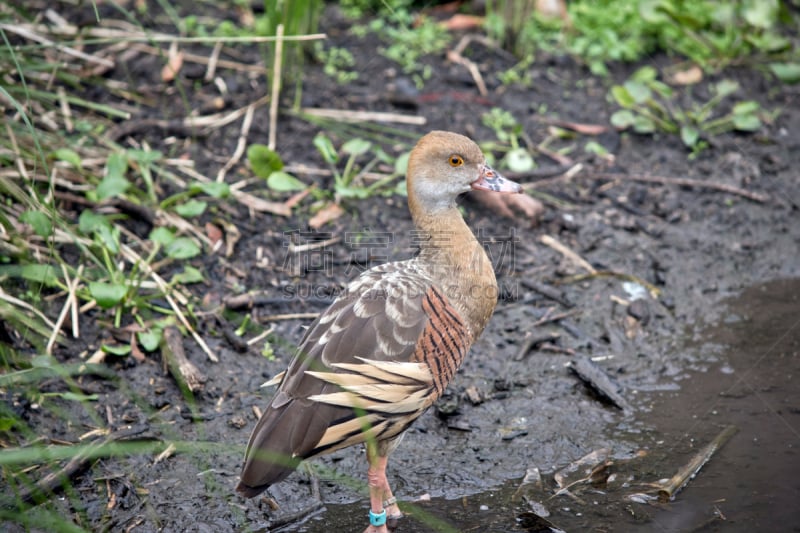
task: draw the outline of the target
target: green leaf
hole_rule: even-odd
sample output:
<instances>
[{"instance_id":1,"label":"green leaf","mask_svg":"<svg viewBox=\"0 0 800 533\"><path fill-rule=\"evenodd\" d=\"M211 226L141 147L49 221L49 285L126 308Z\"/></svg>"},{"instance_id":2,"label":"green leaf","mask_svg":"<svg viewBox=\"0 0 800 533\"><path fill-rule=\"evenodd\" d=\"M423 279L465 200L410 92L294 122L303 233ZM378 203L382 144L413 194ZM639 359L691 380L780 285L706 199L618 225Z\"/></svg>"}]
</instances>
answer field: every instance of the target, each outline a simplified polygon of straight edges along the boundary
<instances>
[{"instance_id":1,"label":"green leaf","mask_svg":"<svg viewBox=\"0 0 800 533\"><path fill-rule=\"evenodd\" d=\"M721 97L725 97L734 93L739 90L739 83L734 81L725 79L717 83L715 87L717 95Z\"/></svg>"},{"instance_id":2,"label":"green leaf","mask_svg":"<svg viewBox=\"0 0 800 533\"><path fill-rule=\"evenodd\" d=\"M180 215L184 217L192 217L201 215L207 209L207 202L196 200L190 200L186 202L175 206L175 211Z\"/></svg>"},{"instance_id":3,"label":"green leaf","mask_svg":"<svg viewBox=\"0 0 800 533\"><path fill-rule=\"evenodd\" d=\"M124 298L127 293L127 286L123 284L115 284L104 282L89 282L89 288L90 294L100 307L107 309L111 308L119 304Z\"/></svg>"},{"instance_id":4,"label":"green leaf","mask_svg":"<svg viewBox=\"0 0 800 533\"><path fill-rule=\"evenodd\" d=\"M0 420L0 432L7 432L11 430L17 424L17 420L14 418L1 417Z\"/></svg>"},{"instance_id":5,"label":"green leaf","mask_svg":"<svg viewBox=\"0 0 800 533\"><path fill-rule=\"evenodd\" d=\"M149 235L149 239L155 243L159 244L163 246L167 246L175 240L175 236L173 232L169 229L165 227L158 227L153 229Z\"/></svg>"},{"instance_id":6,"label":"green leaf","mask_svg":"<svg viewBox=\"0 0 800 533\"><path fill-rule=\"evenodd\" d=\"M105 174L103 179L96 189L97 198L101 200L115 196L124 194L130 185L130 183L125 176L128 169L128 164L127 153L118 151L111 154L106 161Z\"/></svg>"},{"instance_id":7,"label":"green leaf","mask_svg":"<svg viewBox=\"0 0 800 533\"><path fill-rule=\"evenodd\" d=\"M394 166L394 171L396 174L404 176L407 172L408 160L411 152L404 152L395 159Z\"/></svg>"},{"instance_id":8,"label":"green leaf","mask_svg":"<svg viewBox=\"0 0 800 533\"><path fill-rule=\"evenodd\" d=\"M779 7L778 0L750 0L743 2L743 15L745 20L752 26L763 29L771 28L776 22Z\"/></svg>"},{"instance_id":9,"label":"green leaf","mask_svg":"<svg viewBox=\"0 0 800 533\"><path fill-rule=\"evenodd\" d=\"M762 124L758 116L754 114L747 115L734 115L733 120L734 128L739 131L756 131L760 129Z\"/></svg>"},{"instance_id":10,"label":"green leaf","mask_svg":"<svg viewBox=\"0 0 800 533\"><path fill-rule=\"evenodd\" d=\"M599 143L595 141L588 141L583 149L588 153L595 154L601 156L607 156L609 153L606 147Z\"/></svg>"},{"instance_id":11,"label":"green leaf","mask_svg":"<svg viewBox=\"0 0 800 533\"><path fill-rule=\"evenodd\" d=\"M327 164L334 164L338 162L338 155L330 139L324 133L319 133L313 138L313 143Z\"/></svg>"},{"instance_id":12,"label":"green leaf","mask_svg":"<svg viewBox=\"0 0 800 533\"><path fill-rule=\"evenodd\" d=\"M281 171L274 172L268 177L267 182L268 187L276 191L282 192L293 191L297 191L306 189L306 185L301 181L288 173Z\"/></svg>"},{"instance_id":13,"label":"green leaf","mask_svg":"<svg viewBox=\"0 0 800 533\"><path fill-rule=\"evenodd\" d=\"M149 165L163 158L162 152L155 150L147 150L129 149L127 153L129 159L143 165Z\"/></svg>"},{"instance_id":14,"label":"green leaf","mask_svg":"<svg viewBox=\"0 0 800 533\"><path fill-rule=\"evenodd\" d=\"M187 237L178 237L165 246L165 252L167 256L176 259L187 259L195 257L201 253L201 250L197 244L191 239Z\"/></svg>"},{"instance_id":15,"label":"green leaf","mask_svg":"<svg viewBox=\"0 0 800 533\"><path fill-rule=\"evenodd\" d=\"M648 133L652 133L656 131L656 126L653 120L647 117L639 115L636 115L634 118L633 129L638 133L646 134Z\"/></svg>"},{"instance_id":16,"label":"green leaf","mask_svg":"<svg viewBox=\"0 0 800 533\"><path fill-rule=\"evenodd\" d=\"M98 394L91 394L87 395L85 394L67 391L68 392L64 392L48 393L61 398L68 401L96 401L100 398Z\"/></svg>"},{"instance_id":17,"label":"green leaf","mask_svg":"<svg viewBox=\"0 0 800 533\"><path fill-rule=\"evenodd\" d=\"M652 91L642 82L632 80L628 80L623 84L628 93L635 103L642 104L652 99Z\"/></svg>"},{"instance_id":18,"label":"green leaf","mask_svg":"<svg viewBox=\"0 0 800 533\"><path fill-rule=\"evenodd\" d=\"M102 228L110 229L111 225L105 216L95 213L89 209L85 209L79 216L79 231L83 234L88 236Z\"/></svg>"},{"instance_id":19,"label":"green leaf","mask_svg":"<svg viewBox=\"0 0 800 533\"><path fill-rule=\"evenodd\" d=\"M196 182L190 185L189 190L192 194L198 194L202 193L217 199L227 198L230 194L230 188L228 184L223 182Z\"/></svg>"},{"instance_id":20,"label":"green leaf","mask_svg":"<svg viewBox=\"0 0 800 533\"><path fill-rule=\"evenodd\" d=\"M769 63L769 68L778 79L785 83L793 84L800 82L800 63Z\"/></svg>"},{"instance_id":21,"label":"green leaf","mask_svg":"<svg viewBox=\"0 0 800 533\"><path fill-rule=\"evenodd\" d=\"M523 148L511 149L506 155L505 161L508 168L514 172L526 172L532 170L535 166L534 160L530 154Z\"/></svg>"},{"instance_id":22,"label":"green leaf","mask_svg":"<svg viewBox=\"0 0 800 533\"><path fill-rule=\"evenodd\" d=\"M0 277L10 277L15 278L20 277L26 280L36 283L41 283L50 286L58 286L58 279L55 268L51 265L39 264L30 264L24 265L12 264L10 265L0 265Z\"/></svg>"},{"instance_id":23,"label":"green leaf","mask_svg":"<svg viewBox=\"0 0 800 533\"><path fill-rule=\"evenodd\" d=\"M619 129L626 129L634 125L636 121L636 116L631 110L627 109L622 109L624 110L619 110L612 114L610 121L613 126Z\"/></svg>"},{"instance_id":24,"label":"green leaf","mask_svg":"<svg viewBox=\"0 0 800 533\"><path fill-rule=\"evenodd\" d=\"M61 148L53 152L53 157L58 160L63 161L68 163L77 169L81 170L82 166L82 161L80 155L76 152L70 149L66 148Z\"/></svg>"},{"instance_id":25,"label":"green leaf","mask_svg":"<svg viewBox=\"0 0 800 533\"><path fill-rule=\"evenodd\" d=\"M757 113L760 109L760 105L758 102L750 100L751 101L743 101L738 103L733 106L732 113L735 115L741 115L752 114Z\"/></svg>"},{"instance_id":26,"label":"green leaf","mask_svg":"<svg viewBox=\"0 0 800 533\"><path fill-rule=\"evenodd\" d=\"M635 101L633 97L625 87L620 85L612 86L611 93L615 100L621 107L626 108L630 108L635 105Z\"/></svg>"},{"instance_id":27,"label":"green leaf","mask_svg":"<svg viewBox=\"0 0 800 533\"><path fill-rule=\"evenodd\" d=\"M681 127L680 132L681 139L685 146L691 148L695 146L699 140L700 134L698 130L691 126L685 125Z\"/></svg>"},{"instance_id":28,"label":"green leaf","mask_svg":"<svg viewBox=\"0 0 800 533\"><path fill-rule=\"evenodd\" d=\"M95 191L96 196L98 200L103 200L105 199L123 195L127 191L131 184L125 177L113 177L109 175L104 178L98 185Z\"/></svg>"},{"instance_id":29,"label":"green leaf","mask_svg":"<svg viewBox=\"0 0 800 533\"><path fill-rule=\"evenodd\" d=\"M630 78L632 80L638 82L644 83L648 83L656 80L658 76L658 72L654 67L650 66L645 66L638 69Z\"/></svg>"},{"instance_id":30,"label":"green leaf","mask_svg":"<svg viewBox=\"0 0 800 533\"><path fill-rule=\"evenodd\" d=\"M185 265L183 271L174 275L171 279L171 283L189 284L202 282L205 279L201 271L190 265Z\"/></svg>"},{"instance_id":31,"label":"green leaf","mask_svg":"<svg viewBox=\"0 0 800 533\"><path fill-rule=\"evenodd\" d=\"M29 224L33 229L35 233L41 237L46 238L52 234L52 224L50 219L44 212L28 210L20 214L19 220L24 223Z\"/></svg>"},{"instance_id":32,"label":"green leaf","mask_svg":"<svg viewBox=\"0 0 800 533\"><path fill-rule=\"evenodd\" d=\"M151 328L151 329L137 333L137 338L139 342L145 350L145 351L152 352L158 349L160 343L163 335L163 330L156 328Z\"/></svg>"},{"instance_id":33,"label":"green leaf","mask_svg":"<svg viewBox=\"0 0 800 533\"><path fill-rule=\"evenodd\" d=\"M251 144L247 150L247 157L253 171L258 177L267 178L274 172L282 169L284 165L282 160L279 154L265 145L261 144Z\"/></svg>"},{"instance_id":34,"label":"green leaf","mask_svg":"<svg viewBox=\"0 0 800 533\"><path fill-rule=\"evenodd\" d=\"M119 356L125 356L131 353L131 346L126 344L127 345L105 345L105 344L101 346L101 350L106 353Z\"/></svg>"},{"instance_id":35,"label":"green leaf","mask_svg":"<svg viewBox=\"0 0 800 533\"><path fill-rule=\"evenodd\" d=\"M355 156L362 155L370 150L372 143L366 140L359 138L355 138L348 141L342 145L342 151L347 154Z\"/></svg>"}]
</instances>

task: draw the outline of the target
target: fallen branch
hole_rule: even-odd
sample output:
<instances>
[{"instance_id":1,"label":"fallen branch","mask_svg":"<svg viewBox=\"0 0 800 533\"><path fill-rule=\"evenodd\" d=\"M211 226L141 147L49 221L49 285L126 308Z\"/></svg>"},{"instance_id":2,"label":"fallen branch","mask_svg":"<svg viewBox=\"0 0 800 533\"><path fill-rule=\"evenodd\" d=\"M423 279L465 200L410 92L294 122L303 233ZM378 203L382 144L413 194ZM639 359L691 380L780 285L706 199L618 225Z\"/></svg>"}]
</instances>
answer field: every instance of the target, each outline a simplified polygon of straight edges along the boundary
<instances>
[{"instance_id":1,"label":"fallen branch","mask_svg":"<svg viewBox=\"0 0 800 533\"><path fill-rule=\"evenodd\" d=\"M709 461L716 451L720 449L739 429L735 426L726 426L707 446L702 449L681 469L661 487L658 491L659 500L664 503L672 501L677 494L690 480L694 478L703 466Z\"/></svg>"},{"instance_id":2,"label":"fallen branch","mask_svg":"<svg viewBox=\"0 0 800 533\"><path fill-rule=\"evenodd\" d=\"M710 189L740 196L756 202L763 203L770 201L771 197L765 194L752 192L741 188L725 184L707 181L698 180L687 178L662 177L656 176L614 174L606 173L593 173L589 175L596 179L607 179L633 181L649 183L706 189Z\"/></svg>"},{"instance_id":3,"label":"fallen branch","mask_svg":"<svg viewBox=\"0 0 800 533\"><path fill-rule=\"evenodd\" d=\"M164 365L174 377L181 387L186 386L192 393L197 392L202 390L208 378L186 357L182 342L182 336L179 330L174 327L169 327L164 330L161 345L161 351Z\"/></svg>"}]
</instances>

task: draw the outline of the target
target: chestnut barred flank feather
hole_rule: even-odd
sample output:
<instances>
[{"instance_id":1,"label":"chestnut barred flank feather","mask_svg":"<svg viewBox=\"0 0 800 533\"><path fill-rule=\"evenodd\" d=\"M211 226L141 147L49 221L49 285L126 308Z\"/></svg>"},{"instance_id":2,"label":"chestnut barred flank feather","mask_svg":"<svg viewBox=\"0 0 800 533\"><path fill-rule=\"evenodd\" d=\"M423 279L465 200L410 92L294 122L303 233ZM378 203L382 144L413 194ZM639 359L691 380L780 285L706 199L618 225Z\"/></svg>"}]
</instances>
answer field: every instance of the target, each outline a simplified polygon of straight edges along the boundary
<instances>
[{"instance_id":1,"label":"chestnut barred flank feather","mask_svg":"<svg viewBox=\"0 0 800 533\"><path fill-rule=\"evenodd\" d=\"M372 512L379 515L384 501L393 499L385 475L386 457L407 428L439 398L456 373L474 340L484 330L497 302L497 285L490 261L457 210L456 196L473 188L498 192L517 192L520 188L488 168L478 146L465 137L447 132L432 132L421 139L410 155L408 169L408 199L414 225L420 236L420 254L414 259L382 265L366 271L348 285L342 295L309 326L288 369L268 382L279 387L251 434L237 491L251 498L290 474L302 460L360 443L367 443L370 463L370 499ZM383 525L369 531L387 531Z\"/></svg>"}]
</instances>

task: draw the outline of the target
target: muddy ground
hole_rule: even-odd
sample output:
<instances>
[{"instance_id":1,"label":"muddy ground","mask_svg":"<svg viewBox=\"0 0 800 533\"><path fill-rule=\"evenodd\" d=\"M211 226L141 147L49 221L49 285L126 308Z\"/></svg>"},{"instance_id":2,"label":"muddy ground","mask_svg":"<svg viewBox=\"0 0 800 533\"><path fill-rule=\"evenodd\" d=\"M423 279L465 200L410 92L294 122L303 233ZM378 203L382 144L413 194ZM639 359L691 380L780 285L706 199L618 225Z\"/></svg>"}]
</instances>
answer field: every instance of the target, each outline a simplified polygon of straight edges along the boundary
<instances>
[{"instance_id":1,"label":"muddy ground","mask_svg":"<svg viewBox=\"0 0 800 533\"><path fill-rule=\"evenodd\" d=\"M800 88L780 84L758 70L741 68L710 76L691 91L696 99L708 99L710 83L730 77L743 85L736 98L757 100L765 109L780 111L756 135L722 134L693 161L676 136L606 133L560 141L584 168L574 176L520 176L545 203L541 220L506 219L467 197L463 204L468 223L486 239L505 291L494 317L457 376L445 401L418 420L390 461L390 477L399 500L413 504L395 531L537 531L534 510L567 531L718 531L788 530L800 523L800 392L797 382L800 371L800 179L797 168L800 145ZM220 360L212 364L189 338L184 342L190 358L209 378L204 391L188 402L154 354L141 364L112 364L121 380L92 382L101 395L96 410L118 426L139 426L142 438L213 443L157 461L151 455L99 460L73 481L80 502L64 499L64 512L88 529L119 531L302 531L361 531L366 517L365 460L362 449L344 450L302 469L270 490L268 499L244 500L233 492L249 432L268 396L258 385L284 368L307 320L273 321L275 361L261 356L260 345L243 354L235 350L220 331L238 318L214 310L198 328ZM403 128L420 135L431 129L454 130L480 141L494 139L479 117L494 106L511 111L535 144L546 138L549 119L606 125L616 107L606 98L610 85L624 80L640 65L616 66L609 79L597 79L570 59L541 56L530 68L531 86L501 86L496 75L514 64L512 58L482 45L471 45L465 54L479 65L490 94L480 98L467 69L437 56L424 60L433 66L433 77L399 106L394 94L409 83L395 65L375 52L376 38L356 39L347 33L348 23L332 14L322 24L332 44L349 48L357 60L358 81L343 87L329 80L313 62L303 70L303 106L396 112L426 118L425 126ZM219 212L242 234L231 257L212 254L194 263L207 274L208 283L196 293L212 303L241 290L263 290L273 297L272 305L252 310L253 317L320 311L320 300L360 271L350 258L361 253L342 240L329 246L330 268L297 274L286 267L286 231L306 229L310 206L302 203L290 218L251 213L233 201ZM348 232L391 232L393 240L373 262L413 255L410 220L401 196L348 202L346 214L322 229L340 238ZM137 131L133 136L175 157L184 155L196 162L198 171L213 177L237 146L240 121L203 137L175 137L156 129ZM155 99L153 106L137 105L137 118L178 118L185 114L177 93L158 80L161 58L135 53L110 74ZM643 484L670 477L728 424L739 430L673 503L638 503L629 496L652 489ZM278 150L287 163L324 167L311 142L319 128L284 112L279 119ZM623 411L594 394L565 365L580 355L592 357L618 384L631 409ZM580 484L558 496L553 474L593 451L613 463L597 486ZM253 102L269 91L264 77L223 70L231 110ZM764 196L756 200L710 188L635 181L642 176L691 179L741 188ZM202 82L188 65L181 81L194 108L216 95L214 84ZM586 272L539 240L551 235L605 274L573 280ZM97 348L103 337L100 329L57 356L66 361ZM40 420L38 430L69 441L84 432L55 420ZM268 108L259 107L247 142L267 143ZM226 54L238 61L261 62L256 47L237 46ZM586 153L583 146L594 139L615 155L612 162ZM317 299L284 298L286 287L315 288ZM518 489L522 477L538 468L543 482ZM520 356L520 348L528 336L548 338ZM297 173L299 178L326 186L327 177ZM676 60L657 56L645 62L663 68ZM566 318L536 325L544 316L567 312ZM244 166L228 177L233 182L250 175ZM651 284L660 294L644 292L635 279ZM538 154L539 169L558 165ZM258 183L249 190L267 194ZM545 296L539 283L554 290ZM470 402L467 390L481 398Z\"/></svg>"}]
</instances>

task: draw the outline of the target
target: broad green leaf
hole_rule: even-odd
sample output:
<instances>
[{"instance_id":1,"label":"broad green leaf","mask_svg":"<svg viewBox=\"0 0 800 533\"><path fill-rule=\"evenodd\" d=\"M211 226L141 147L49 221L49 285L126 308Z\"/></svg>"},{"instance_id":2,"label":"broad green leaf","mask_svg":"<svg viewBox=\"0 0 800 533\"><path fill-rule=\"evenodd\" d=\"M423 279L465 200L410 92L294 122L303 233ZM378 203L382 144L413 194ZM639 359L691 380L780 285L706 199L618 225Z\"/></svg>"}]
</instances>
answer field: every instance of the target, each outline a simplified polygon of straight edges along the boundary
<instances>
[{"instance_id":1,"label":"broad green leaf","mask_svg":"<svg viewBox=\"0 0 800 533\"><path fill-rule=\"evenodd\" d=\"M119 356L125 356L131 353L131 349L130 345L107 345L103 344L101 348L103 352Z\"/></svg>"},{"instance_id":2,"label":"broad green leaf","mask_svg":"<svg viewBox=\"0 0 800 533\"><path fill-rule=\"evenodd\" d=\"M649 118L641 115L635 115L634 120L633 127L636 132L645 134L648 133L652 133L656 131L656 126L654 122Z\"/></svg>"},{"instance_id":3,"label":"broad green leaf","mask_svg":"<svg viewBox=\"0 0 800 533\"><path fill-rule=\"evenodd\" d=\"M45 213L38 211L26 210L19 216L19 220L24 223L29 224L33 229L35 233L41 237L46 238L52 234L52 224L50 218Z\"/></svg>"},{"instance_id":4,"label":"broad green leaf","mask_svg":"<svg viewBox=\"0 0 800 533\"><path fill-rule=\"evenodd\" d=\"M71 149L64 148L53 151L53 155L55 159L66 162L76 168L80 170L82 167L82 161L79 154Z\"/></svg>"},{"instance_id":5,"label":"broad green leaf","mask_svg":"<svg viewBox=\"0 0 800 533\"><path fill-rule=\"evenodd\" d=\"M762 124L758 116L754 114L747 115L734 115L733 120L734 128L739 131L756 131L760 129Z\"/></svg>"},{"instance_id":6,"label":"broad green leaf","mask_svg":"<svg viewBox=\"0 0 800 533\"><path fill-rule=\"evenodd\" d=\"M190 265L185 265L183 271L174 275L171 279L171 283L189 284L202 282L205 279L201 271Z\"/></svg>"},{"instance_id":7,"label":"broad green leaf","mask_svg":"<svg viewBox=\"0 0 800 533\"><path fill-rule=\"evenodd\" d=\"M606 147L599 143L595 141L588 141L583 149L588 153L596 154L602 156L607 156L609 153Z\"/></svg>"},{"instance_id":8,"label":"broad green leaf","mask_svg":"<svg viewBox=\"0 0 800 533\"><path fill-rule=\"evenodd\" d=\"M171 243L167 244L164 250L167 256L176 259L187 259L195 257L201 253L201 250L197 244L191 239L187 237L176 237Z\"/></svg>"},{"instance_id":9,"label":"broad green leaf","mask_svg":"<svg viewBox=\"0 0 800 533\"><path fill-rule=\"evenodd\" d=\"M532 170L535 166L534 160L524 148L511 149L506 155L505 162L509 169L514 172L526 172Z\"/></svg>"},{"instance_id":10,"label":"broad green leaf","mask_svg":"<svg viewBox=\"0 0 800 533\"><path fill-rule=\"evenodd\" d=\"M129 159L143 165L149 165L163 158L162 152L155 150L145 150L131 149L126 151Z\"/></svg>"},{"instance_id":11,"label":"broad green leaf","mask_svg":"<svg viewBox=\"0 0 800 533\"><path fill-rule=\"evenodd\" d=\"M650 66L644 66L639 69L632 75L630 79L639 82L646 83L651 82L656 80L658 76L658 72L654 67Z\"/></svg>"},{"instance_id":12,"label":"broad green leaf","mask_svg":"<svg viewBox=\"0 0 800 533\"><path fill-rule=\"evenodd\" d=\"M775 76L783 82L786 83L792 84L800 82L800 63L772 63L768 66Z\"/></svg>"},{"instance_id":13,"label":"broad green leaf","mask_svg":"<svg viewBox=\"0 0 800 533\"><path fill-rule=\"evenodd\" d=\"M620 85L612 86L611 93L618 104L624 108L631 108L636 104L635 100L626 87Z\"/></svg>"},{"instance_id":14,"label":"broad green leaf","mask_svg":"<svg viewBox=\"0 0 800 533\"><path fill-rule=\"evenodd\" d=\"M743 15L746 21L752 26L763 29L771 28L776 22L779 7L778 0L747 0L743 2Z\"/></svg>"},{"instance_id":15,"label":"broad green leaf","mask_svg":"<svg viewBox=\"0 0 800 533\"><path fill-rule=\"evenodd\" d=\"M13 418L2 417L0 420L0 432L8 432L17 424L17 420Z\"/></svg>"},{"instance_id":16,"label":"broad green leaf","mask_svg":"<svg viewBox=\"0 0 800 533\"><path fill-rule=\"evenodd\" d=\"M151 329L137 333L137 338L139 342L146 351L151 352L157 350L164 332L158 328L151 328Z\"/></svg>"},{"instance_id":17,"label":"broad green leaf","mask_svg":"<svg viewBox=\"0 0 800 533\"><path fill-rule=\"evenodd\" d=\"M102 200L122 195L127 191L131 184L125 177L116 177L106 176L98 185L95 191L97 200Z\"/></svg>"},{"instance_id":18,"label":"broad green leaf","mask_svg":"<svg viewBox=\"0 0 800 533\"><path fill-rule=\"evenodd\" d=\"M610 121L613 126L619 129L626 129L634 125L636 121L635 115L632 111L627 109L622 109L624 110L619 110L612 114Z\"/></svg>"},{"instance_id":19,"label":"broad green leaf","mask_svg":"<svg viewBox=\"0 0 800 533\"><path fill-rule=\"evenodd\" d=\"M407 171L408 161L410 152L404 152L397 157L394 163L394 172L399 175L405 175Z\"/></svg>"},{"instance_id":20,"label":"broad green leaf","mask_svg":"<svg viewBox=\"0 0 800 533\"><path fill-rule=\"evenodd\" d=\"M163 226L155 228L150 232L149 237L150 240L163 246L167 246L175 240L175 236L173 232L169 229Z\"/></svg>"},{"instance_id":21,"label":"broad green leaf","mask_svg":"<svg viewBox=\"0 0 800 533\"><path fill-rule=\"evenodd\" d=\"M201 215L207 209L207 202L196 200L190 200L186 202L175 206L175 211L183 217L192 217Z\"/></svg>"},{"instance_id":22,"label":"broad green leaf","mask_svg":"<svg viewBox=\"0 0 800 533\"><path fill-rule=\"evenodd\" d=\"M635 103L642 104L648 102L652 97L652 91L642 82L632 80L628 80L623 84L628 93Z\"/></svg>"},{"instance_id":23,"label":"broad green leaf","mask_svg":"<svg viewBox=\"0 0 800 533\"><path fill-rule=\"evenodd\" d=\"M733 106L732 113L735 115L740 115L753 114L759 111L760 105L758 102L750 100L751 101L743 101L738 103Z\"/></svg>"},{"instance_id":24,"label":"broad green leaf","mask_svg":"<svg viewBox=\"0 0 800 533\"><path fill-rule=\"evenodd\" d=\"M228 184L223 182L197 182L190 185L189 191L194 194L203 193L215 198L227 198L230 194L230 188Z\"/></svg>"},{"instance_id":25,"label":"broad green leaf","mask_svg":"<svg viewBox=\"0 0 800 533\"><path fill-rule=\"evenodd\" d=\"M334 164L338 162L338 155L330 139L324 133L319 133L313 138L313 143L327 164Z\"/></svg>"},{"instance_id":26,"label":"broad green leaf","mask_svg":"<svg viewBox=\"0 0 800 533\"><path fill-rule=\"evenodd\" d=\"M267 179L267 183L268 187L276 191L282 192L303 190L307 187L303 182L291 175L282 171L275 171Z\"/></svg>"},{"instance_id":27,"label":"broad green leaf","mask_svg":"<svg viewBox=\"0 0 800 533\"><path fill-rule=\"evenodd\" d=\"M91 209L86 209L79 215L79 231L83 234L88 236L102 228L110 229L110 223L104 215L96 214Z\"/></svg>"},{"instance_id":28,"label":"broad green leaf","mask_svg":"<svg viewBox=\"0 0 800 533\"><path fill-rule=\"evenodd\" d=\"M372 143L366 140L359 138L355 138L348 141L342 145L342 150L344 153L356 156L361 155L369 151L372 145Z\"/></svg>"},{"instance_id":29,"label":"broad green leaf","mask_svg":"<svg viewBox=\"0 0 800 533\"><path fill-rule=\"evenodd\" d=\"M739 83L731 80L725 79L717 83L715 87L717 94L721 97L725 97L734 93L739 89Z\"/></svg>"},{"instance_id":30,"label":"broad green leaf","mask_svg":"<svg viewBox=\"0 0 800 533\"><path fill-rule=\"evenodd\" d=\"M95 232L96 242L98 242L110 252L113 254L119 253L120 231L118 227L102 226Z\"/></svg>"},{"instance_id":31,"label":"broad green leaf","mask_svg":"<svg viewBox=\"0 0 800 533\"><path fill-rule=\"evenodd\" d=\"M124 178L128 169L128 161L127 152L121 151L111 153L106 161L105 172L105 177Z\"/></svg>"},{"instance_id":32,"label":"broad green leaf","mask_svg":"<svg viewBox=\"0 0 800 533\"><path fill-rule=\"evenodd\" d=\"M698 130L695 128L687 125L681 126L680 133L681 139L685 146L690 148L694 147L697 143L700 135Z\"/></svg>"},{"instance_id":33,"label":"broad green leaf","mask_svg":"<svg viewBox=\"0 0 800 533\"><path fill-rule=\"evenodd\" d=\"M282 169L284 165L282 160L279 154L265 145L261 144L251 144L247 150L247 157L253 171L258 177L267 178L274 172Z\"/></svg>"},{"instance_id":34,"label":"broad green leaf","mask_svg":"<svg viewBox=\"0 0 800 533\"><path fill-rule=\"evenodd\" d=\"M100 307L107 309L111 308L119 304L124 298L128 290L125 284L115 284L104 282L89 282L89 288L90 294Z\"/></svg>"}]
</instances>

